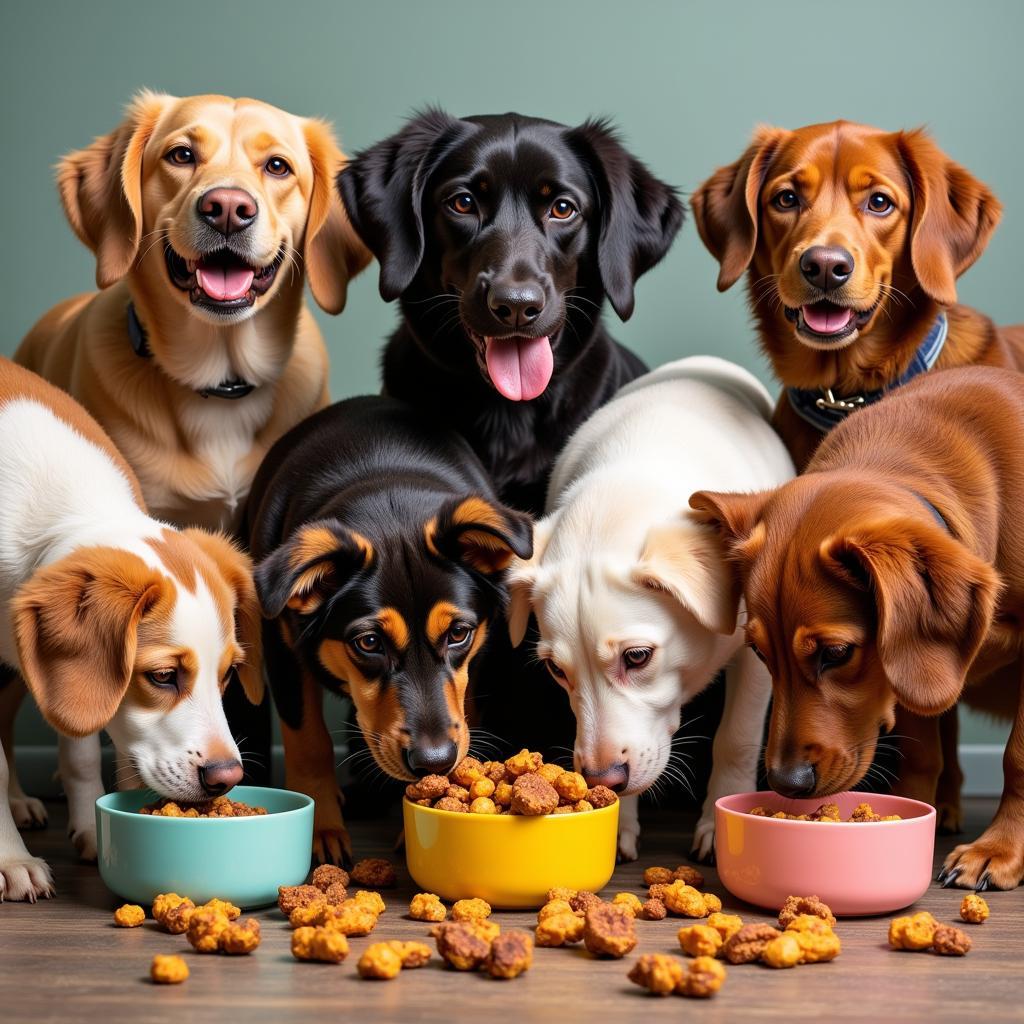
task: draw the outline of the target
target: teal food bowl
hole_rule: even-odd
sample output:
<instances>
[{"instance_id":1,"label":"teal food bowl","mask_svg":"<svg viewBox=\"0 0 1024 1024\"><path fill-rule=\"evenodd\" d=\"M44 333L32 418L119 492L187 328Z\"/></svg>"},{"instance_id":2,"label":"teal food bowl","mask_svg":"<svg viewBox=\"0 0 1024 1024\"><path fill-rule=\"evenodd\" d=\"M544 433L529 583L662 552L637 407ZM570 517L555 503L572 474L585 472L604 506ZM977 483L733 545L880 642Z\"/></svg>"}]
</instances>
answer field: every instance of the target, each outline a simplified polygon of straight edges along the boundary
<instances>
[{"instance_id":1,"label":"teal food bowl","mask_svg":"<svg viewBox=\"0 0 1024 1024\"><path fill-rule=\"evenodd\" d=\"M106 794L96 801L99 870L104 883L118 896L147 908L157 894L170 892L189 897L197 904L215 897L229 900L244 909L269 905L278 899L278 886L302 884L310 868L314 802L306 795L286 790L240 786L230 792L231 799L266 808L267 815L232 818L168 818L137 813L140 807L154 800L152 792L136 790Z\"/></svg>"}]
</instances>

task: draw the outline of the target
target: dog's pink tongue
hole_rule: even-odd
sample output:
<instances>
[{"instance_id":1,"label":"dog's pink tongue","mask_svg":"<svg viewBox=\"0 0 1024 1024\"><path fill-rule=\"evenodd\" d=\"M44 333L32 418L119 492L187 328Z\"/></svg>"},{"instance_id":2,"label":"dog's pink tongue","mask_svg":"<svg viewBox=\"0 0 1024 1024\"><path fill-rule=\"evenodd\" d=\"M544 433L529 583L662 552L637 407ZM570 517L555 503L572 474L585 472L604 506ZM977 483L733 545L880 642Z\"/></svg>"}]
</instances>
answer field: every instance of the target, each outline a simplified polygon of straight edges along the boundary
<instances>
[{"instance_id":1,"label":"dog's pink tongue","mask_svg":"<svg viewBox=\"0 0 1024 1024\"><path fill-rule=\"evenodd\" d=\"M832 334L843 330L854 316L854 311L848 308L837 306L829 302L823 302L812 305L806 305L801 308L805 324L818 334Z\"/></svg>"},{"instance_id":2,"label":"dog's pink tongue","mask_svg":"<svg viewBox=\"0 0 1024 1024\"><path fill-rule=\"evenodd\" d=\"M544 392L551 378L553 370L553 357L549 336L533 338L520 337L496 338L486 338L486 365L491 381L500 394L512 401L528 401L536 398Z\"/></svg>"},{"instance_id":3,"label":"dog's pink tongue","mask_svg":"<svg viewBox=\"0 0 1024 1024\"><path fill-rule=\"evenodd\" d=\"M216 301L227 301L246 297L254 278L254 272L247 268L213 266L196 268L196 278L201 288L208 296Z\"/></svg>"}]
</instances>

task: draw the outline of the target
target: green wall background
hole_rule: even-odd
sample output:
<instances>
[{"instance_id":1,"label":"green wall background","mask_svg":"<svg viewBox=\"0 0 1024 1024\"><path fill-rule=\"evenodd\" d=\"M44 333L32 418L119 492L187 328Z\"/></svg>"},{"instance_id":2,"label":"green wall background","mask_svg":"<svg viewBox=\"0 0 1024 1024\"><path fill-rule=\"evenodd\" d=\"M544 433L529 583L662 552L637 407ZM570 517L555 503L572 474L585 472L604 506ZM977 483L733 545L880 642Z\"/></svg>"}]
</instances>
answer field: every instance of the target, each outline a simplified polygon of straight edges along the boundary
<instances>
[{"instance_id":1,"label":"green wall background","mask_svg":"<svg viewBox=\"0 0 1024 1024\"><path fill-rule=\"evenodd\" d=\"M390 134L415 107L436 102L457 115L513 110L574 124L591 114L611 115L632 147L658 174L688 193L718 166L737 157L758 122L793 126L843 117L891 128L927 123L943 148L993 187L1006 206L1003 224L980 263L962 279L961 298L1005 323L1024 319L1018 255L1024 240L1024 139L1018 117L1024 90L1024 4L1017 0L863 0L851 5L744 0L516 0L476 2L393 0L176 0L172 4L121 0L5 0L0 57L0 136L5 141L0 278L5 322L0 351L9 355L35 319L59 299L94 287L93 261L64 222L52 181L52 165L60 155L113 128L128 97L143 86L179 94L210 92L257 97L299 114L327 116L334 123L349 153ZM638 285L636 315L614 332L653 365L688 353L712 352L741 362L774 386L753 343L742 288L720 296L715 290L716 266L687 224L668 259ZM378 389L377 356L396 314L379 300L373 266L349 290L349 305L340 318L319 316L332 358L332 392L335 398ZM31 744L50 741L31 710L19 722L20 738ZM1003 729L971 719L963 738L976 742L1003 737Z\"/></svg>"}]
</instances>

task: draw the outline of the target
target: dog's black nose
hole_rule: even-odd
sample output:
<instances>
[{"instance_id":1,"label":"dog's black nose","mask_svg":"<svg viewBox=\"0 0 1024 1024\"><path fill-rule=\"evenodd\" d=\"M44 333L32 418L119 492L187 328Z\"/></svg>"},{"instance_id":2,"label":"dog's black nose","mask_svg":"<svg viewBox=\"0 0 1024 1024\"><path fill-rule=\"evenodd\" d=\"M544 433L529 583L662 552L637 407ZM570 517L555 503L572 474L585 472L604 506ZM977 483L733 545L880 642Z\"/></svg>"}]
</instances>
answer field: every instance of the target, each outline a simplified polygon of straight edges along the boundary
<instances>
[{"instance_id":1,"label":"dog's black nose","mask_svg":"<svg viewBox=\"0 0 1024 1024\"><path fill-rule=\"evenodd\" d=\"M455 766L458 754L458 748L454 741L447 740L438 744L425 743L413 745L404 752L406 762L411 772L415 775L420 776L432 774L445 775Z\"/></svg>"},{"instance_id":2,"label":"dog's black nose","mask_svg":"<svg viewBox=\"0 0 1024 1024\"><path fill-rule=\"evenodd\" d=\"M536 320L544 309L545 297L543 288L537 282L493 282L488 291L487 302L493 316L504 326L515 329L519 329L527 326Z\"/></svg>"},{"instance_id":3,"label":"dog's black nose","mask_svg":"<svg viewBox=\"0 0 1024 1024\"><path fill-rule=\"evenodd\" d=\"M198 775L200 784L205 792L210 796L218 796L227 792L242 780L244 772L241 764L235 760L207 763L198 767Z\"/></svg>"},{"instance_id":4,"label":"dog's black nose","mask_svg":"<svg viewBox=\"0 0 1024 1024\"><path fill-rule=\"evenodd\" d=\"M247 191L230 188L216 188L208 191L201 196L198 202L198 213L204 221L226 236L244 230L254 221L258 213L258 207L255 199Z\"/></svg>"},{"instance_id":5,"label":"dog's black nose","mask_svg":"<svg viewBox=\"0 0 1024 1024\"><path fill-rule=\"evenodd\" d=\"M842 247L834 246L812 246L803 253L800 259L800 268L803 275L810 284L826 292L838 288L848 280L854 269L854 261L852 255Z\"/></svg>"},{"instance_id":6,"label":"dog's black nose","mask_svg":"<svg viewBox=\"0 0 1024 1024\"><path fill-rule=\"evenodd\" d=\"M776 768L769 768L767 775L768 784L774 791L783 796L793 798L807 797L813 794L817 785L816 771L813 765L805 762L796 762Z\"/></svg>"}]
</instances>

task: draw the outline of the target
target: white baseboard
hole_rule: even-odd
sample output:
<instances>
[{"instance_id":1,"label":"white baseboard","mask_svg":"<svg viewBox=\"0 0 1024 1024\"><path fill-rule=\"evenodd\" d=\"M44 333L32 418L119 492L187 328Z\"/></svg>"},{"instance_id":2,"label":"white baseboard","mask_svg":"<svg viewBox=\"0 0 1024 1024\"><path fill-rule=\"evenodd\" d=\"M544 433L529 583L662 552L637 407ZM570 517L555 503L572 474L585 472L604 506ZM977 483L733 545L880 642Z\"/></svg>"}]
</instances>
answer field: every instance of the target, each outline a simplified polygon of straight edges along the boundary
<instances>
[{"instance_id":1,"label":"white baseboard","mask_svg":"<svg viewBox=\"0 0 1024 1024\"><path fill-rule=\"evenodd\" d=\"M998 797L1003 789L1002 759L1004 747L994 744L965 744L960 746L960 760L964 775L963 796ZM57 767L56 747L39 745L18 747L16 751L17 767L21 783L26 792L44 798L59 796L59 786L55 778ZM272 751L272 771L274 780L281 784L284 777L283 748L276 744ZM113 748L104 746L104 773L113 773ZM337 748L335 763L339 763L345 756L345 749Z\"/></svg>"}]
</instances>

